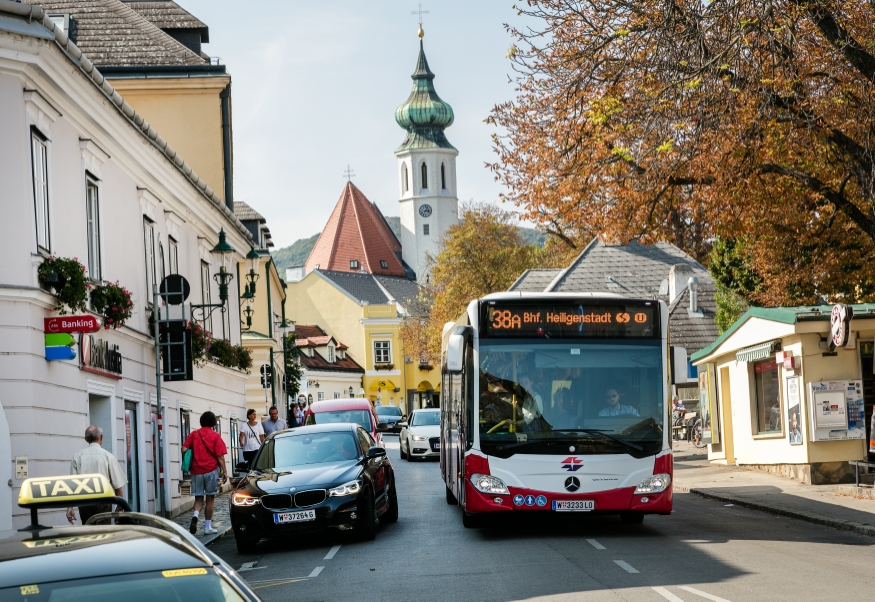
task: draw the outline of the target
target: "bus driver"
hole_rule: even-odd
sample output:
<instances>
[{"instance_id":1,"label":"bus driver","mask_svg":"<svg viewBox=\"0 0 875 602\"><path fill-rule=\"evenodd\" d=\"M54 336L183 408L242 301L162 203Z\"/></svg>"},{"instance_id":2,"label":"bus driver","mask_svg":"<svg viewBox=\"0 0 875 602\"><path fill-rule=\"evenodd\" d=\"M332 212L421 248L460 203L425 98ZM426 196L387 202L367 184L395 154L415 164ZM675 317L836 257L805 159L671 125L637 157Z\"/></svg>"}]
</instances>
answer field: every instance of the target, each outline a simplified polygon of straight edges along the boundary
<instances>
[{"instance_id":1,"label":"bus driver","mask_svg":"<svg viewBox=\"0 0 875 602\"><path fill-rule=\"evenodd\" d=\"M620 396L618 392L615 388L611 388L606 391L606 400L607 406L598 413L600 417L626 415L639 416L638 410L630 406L620 404Z\"/></svg>"}]
</instances>

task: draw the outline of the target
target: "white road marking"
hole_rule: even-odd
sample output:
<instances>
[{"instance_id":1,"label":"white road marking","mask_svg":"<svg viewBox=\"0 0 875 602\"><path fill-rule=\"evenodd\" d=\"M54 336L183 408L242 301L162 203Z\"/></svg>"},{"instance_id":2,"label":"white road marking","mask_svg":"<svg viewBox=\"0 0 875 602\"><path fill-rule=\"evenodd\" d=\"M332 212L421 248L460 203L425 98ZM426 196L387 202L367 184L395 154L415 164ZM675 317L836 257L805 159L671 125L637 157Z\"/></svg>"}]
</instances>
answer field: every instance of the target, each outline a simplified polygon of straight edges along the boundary
<instances>
[{"instance_id":1,"label":"white road marking","mask_svg":"<svg viewBox=\"0 0 875 602\"><path fill-rule=\"evenodd\" d=\"M314 578L318 576L324 568L324 566L320 566L318 567L317 567L312 571L308 577L310 578Z\"/></svg>"},{"instance_id":2,"label":"white road marking","mask_svg":"<svg viewBox=\"0 0 875 602\"><path fill-rule=\"evenodd\" d=\"M325 560L329 560L333 558L340 549L342 545L336 545L332 547L328 553L324 558Z\"/></svg>"},{"instance_id":3,"label":"white road marking","mask_svg":"<svg viewBox=\"0 0 875 602\"><path fill-rule=\"evenodd\" d=\"M710 600L714 602L729 602L728 600L715 596L689 586L678 586L679 588Z\"/></svg>"},{"instance_id":4,"label":"white road marking","mask_svg":"<svg viewBox=\"0 0 875 602\"><path fill-rule=\"evenodd\" d=\"M626 562L622 560L614 560L614 564L615 563L629 573L638 573L640 572Z\"/></svg>"},{"instance_id":5,"label":"white road marking","mask_svg":"<svg viewBox=\"0 0 875 602\"><path fill-rule=\"evenodd\" d=\"M252 562L247 562L242 564L238 571L239 572L244 572L253 570L257 570L267 568L265 567L257 567L253 566L259 561L254 561Z\"/></svg>"},{"instance_id":6,"label":"white road marking","mask_svg":"<svg viewBox=\"0 0 875 602\"><path fill-rule=\"evenodd\" d=\"M602 550L607 549L602 545L594 539L586 539L587 542L592 545L595 549Z\"/></svg>"},{"instance_id":7,"label":"white road marking","mask_svg":"<svg viewBox=\"0 0 875 602\"><path fill-rule=\"evenodd\" d=\"M670 592L664 588L660 587L653 587L652 589L657 593L663 597L671 602L684 602L683 600Z\"/></svg>"}]
</instances>

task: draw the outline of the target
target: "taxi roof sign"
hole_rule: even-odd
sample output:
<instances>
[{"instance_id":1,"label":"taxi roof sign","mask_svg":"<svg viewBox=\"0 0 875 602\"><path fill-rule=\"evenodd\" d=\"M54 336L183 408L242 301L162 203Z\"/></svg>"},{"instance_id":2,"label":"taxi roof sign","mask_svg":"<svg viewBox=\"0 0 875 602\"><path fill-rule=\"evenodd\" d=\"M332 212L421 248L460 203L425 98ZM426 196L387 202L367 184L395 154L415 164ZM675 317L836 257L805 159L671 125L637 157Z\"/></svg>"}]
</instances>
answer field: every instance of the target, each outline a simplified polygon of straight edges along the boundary
<instances>
[{"instance_id":1,"label":"taxi roof sign","mask_svg":"<svg viewBox=\"0 0 875 602\"><path fill-rule=\"evenodd\" d=\"M40 508L76 506L85 501L92 503L102 501L110 502L115 497L115 493L109 480L104 475L96 474L73 475L53 477L32 478L25 480L22 484L17 505L26 508Z\"/></svg>"}]
</instances>

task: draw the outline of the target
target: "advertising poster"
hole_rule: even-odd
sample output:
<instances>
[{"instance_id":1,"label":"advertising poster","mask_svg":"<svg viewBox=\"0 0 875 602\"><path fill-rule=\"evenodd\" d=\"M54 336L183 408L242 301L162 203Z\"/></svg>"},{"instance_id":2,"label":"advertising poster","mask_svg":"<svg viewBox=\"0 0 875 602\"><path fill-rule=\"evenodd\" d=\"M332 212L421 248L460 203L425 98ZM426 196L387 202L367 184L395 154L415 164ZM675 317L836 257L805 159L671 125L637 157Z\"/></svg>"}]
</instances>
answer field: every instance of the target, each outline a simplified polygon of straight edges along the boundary
<instances>
[{"instance_id":1,"label":"advertising poster","mask_svg":"<svg viewBox=\"0 0 875 602\"><path fill-rule=\"evenodd\" d=\"M714 364L710 363L696 367L698 370L698 376L700 396L700 412L703 424L703 441L707 444L714 444L719 443L719 425L717 421L717 413L716 408L717 404L716 395L716 384Z\"/></svg>"},{"instance_id":2,"label":"advertising poster","mask_svg":"<svg viewBox=\"0 0 875 602\"><path fill-rule=\"evenodd\" d=\"M802 427L800 377L794 376L787 379L787 423L789 443L792 445L801 445L804 440L802 431Z\"/></svg>"}]
</instances>

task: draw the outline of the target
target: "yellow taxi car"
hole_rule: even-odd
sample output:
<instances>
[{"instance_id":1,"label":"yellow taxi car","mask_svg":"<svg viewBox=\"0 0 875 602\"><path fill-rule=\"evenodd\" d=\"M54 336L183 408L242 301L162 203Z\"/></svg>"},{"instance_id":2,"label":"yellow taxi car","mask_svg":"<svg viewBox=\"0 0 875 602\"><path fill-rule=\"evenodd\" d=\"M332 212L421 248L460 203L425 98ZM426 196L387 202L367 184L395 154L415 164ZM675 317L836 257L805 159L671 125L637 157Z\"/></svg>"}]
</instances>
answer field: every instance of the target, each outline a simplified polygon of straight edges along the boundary
<instances>
[{"instance_id":1,"label":"yellow taxi car","mask_svg":"<svg viewBox=\"0 0 875 602\"><path fill-rule=\"evenodd\" d=\"M163 600L237 602L260 599L237 573L186 531L171 521L152 515L129 512L115 512L94 515L84 526L41 526L38 521L38 509L75 507L90 504L112 504L130 511L127 501L116 496L109 481L99 474L27 479L22 485L18 505L31 510L31 525L16 532L0 532L0 600L37 601L121 600L132 602Z\"/></svg>"}]
</instances>

